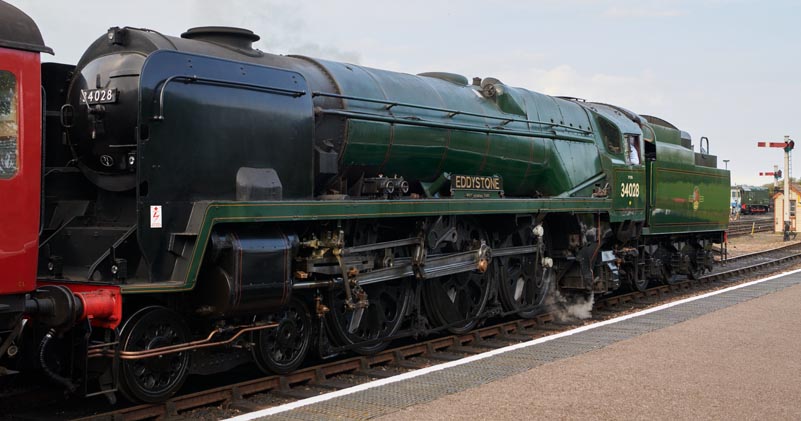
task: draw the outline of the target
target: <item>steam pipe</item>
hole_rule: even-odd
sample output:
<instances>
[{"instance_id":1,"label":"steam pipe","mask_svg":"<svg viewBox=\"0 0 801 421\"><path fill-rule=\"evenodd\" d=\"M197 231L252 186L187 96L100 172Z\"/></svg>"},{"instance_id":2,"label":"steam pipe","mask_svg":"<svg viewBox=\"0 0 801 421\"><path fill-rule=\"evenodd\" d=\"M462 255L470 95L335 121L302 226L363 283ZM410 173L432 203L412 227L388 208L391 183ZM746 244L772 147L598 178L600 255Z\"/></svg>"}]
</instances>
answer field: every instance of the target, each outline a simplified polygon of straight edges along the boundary
<instances>
[{"instance_id":1,"label":"steam pipe","mask_svg":"<svg viewBox=\"0 0 801 421\"><path fill-rule=\"evenodd\" d=\"M187 351L228 344L234 341L247 332L262 330L277 327L278 323L265 323L265 324L245 326L238 326L227 329L216 329L209 333L205 339L198 340L186 343L138 351L123 351L119 352L119 358L123 360L135 360ZM227 330L241 328L237 333L230 338L223 341L216 342L212 342L213 337ZM106 356L107 357L113 357L114 353L106 350L98 349L88 351L87 356L89 358Z\"/></svg>"}]
</instances>

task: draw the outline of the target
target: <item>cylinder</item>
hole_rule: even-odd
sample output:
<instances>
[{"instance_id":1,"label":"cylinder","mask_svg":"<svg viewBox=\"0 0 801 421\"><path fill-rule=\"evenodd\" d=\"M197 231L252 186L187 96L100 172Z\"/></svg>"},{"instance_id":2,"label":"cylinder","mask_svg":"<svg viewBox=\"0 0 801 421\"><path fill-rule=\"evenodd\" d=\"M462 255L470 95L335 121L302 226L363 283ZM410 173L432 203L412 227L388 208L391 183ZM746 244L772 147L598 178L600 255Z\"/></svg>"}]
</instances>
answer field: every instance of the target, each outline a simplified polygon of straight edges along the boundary
<instances>
[{"instance_id":1,"label":"cylinder","mask_svg":"<svg viewBox=\"0 0 801 421\"><path fill-rule=\"evenodd\" d=\"M192 296L195 310L201 315L228 316L240 314L269 313L276 311L287 304L291 296L292 286L292 258L299 243L298 238L295 234L282 232L278 227L267 227L254 232L220 231L213 233L210 258L206 259Z\"/></svg>"}]
</instances>

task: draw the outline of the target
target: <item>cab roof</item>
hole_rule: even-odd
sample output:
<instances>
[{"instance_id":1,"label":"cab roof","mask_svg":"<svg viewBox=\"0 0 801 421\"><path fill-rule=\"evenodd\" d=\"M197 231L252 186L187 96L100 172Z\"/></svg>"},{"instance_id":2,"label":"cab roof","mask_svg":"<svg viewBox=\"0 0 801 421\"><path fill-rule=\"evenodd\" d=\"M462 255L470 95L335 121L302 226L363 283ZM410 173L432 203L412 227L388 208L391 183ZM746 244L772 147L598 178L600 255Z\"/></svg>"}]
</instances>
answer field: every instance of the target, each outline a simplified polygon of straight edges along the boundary
<instances>
[{"instance_id":1,"label":"cab roof","mask_svg":"<svg viewBox=\"0 0 801 421\"><path fill-rule=\"evenodd\" d=\"M10 48L27 51L42 52L53 54L53 50L45 45L40 32L34 21L26 14L15 7L5 2L0 0L0 47Z\"/></svg>"}]
</instances>

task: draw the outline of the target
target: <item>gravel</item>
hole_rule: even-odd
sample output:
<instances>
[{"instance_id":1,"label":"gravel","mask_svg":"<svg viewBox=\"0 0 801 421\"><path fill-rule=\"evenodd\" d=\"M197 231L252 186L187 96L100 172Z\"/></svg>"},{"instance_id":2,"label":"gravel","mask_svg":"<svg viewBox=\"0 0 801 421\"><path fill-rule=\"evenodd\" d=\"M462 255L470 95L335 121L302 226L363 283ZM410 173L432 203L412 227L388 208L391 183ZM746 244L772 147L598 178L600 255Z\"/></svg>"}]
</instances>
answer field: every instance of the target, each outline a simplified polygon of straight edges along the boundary
<instances>
[{"instance_id":1,"label":"gravel","mask_svg":"<svg viewBox=\"0 0 801 421\"><path fill-rule=\"evenodd\" d=\"M736 257L742 255L793 244L801 243L801 236L798 240L784 242L782 233L767 233L763 232L752 235L746 235L729 238L728 249L729 257Z\"/></svg>"}]
</instances>

